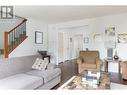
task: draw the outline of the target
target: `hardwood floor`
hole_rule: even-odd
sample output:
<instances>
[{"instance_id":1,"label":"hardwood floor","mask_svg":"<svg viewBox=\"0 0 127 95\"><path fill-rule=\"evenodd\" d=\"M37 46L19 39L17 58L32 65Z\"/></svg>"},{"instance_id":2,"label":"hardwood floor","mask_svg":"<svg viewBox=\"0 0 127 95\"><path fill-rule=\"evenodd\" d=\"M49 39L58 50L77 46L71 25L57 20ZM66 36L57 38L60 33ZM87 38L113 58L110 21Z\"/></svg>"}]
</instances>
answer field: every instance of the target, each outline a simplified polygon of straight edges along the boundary
<instances>
[{"instance_id":1,"label":"hardwood floor","mask_svg":"<svg viewBox=\"0 0 127 95\"><path fill-rule=\"evenodd\" d=\"M76 63L76 60L70 60L72 61L67 61L61 64L60 63L58 67L60 67L62 71L62 77L61 78L63 83L69 79L73 76L78 74L78 67Z\"/></svg>"},{"instance_id":2,"label":"hardwood floor","mask_svg":"<svg viewBox=\"0 0 127 95\"><path fill-rule=\"evenodd\" d=\"M59 64L58 67L61 68L62 74L61 79L61 83L54 87L53 89L57 89L58 88L73 76L76 75L78 75L78 66L76 62L76 59L72 60L69 60ZM121 76L121 74L117 73L110 72L110 76L111 82L122 84L123 84L127 85L127 80L123 80Z\"/></svg>"},{"instance_id":3,"label":"hardwood floor","mask_svg":"<svg viewBox=\"0 0 127 95\"><path fill-rule=\"evenodd\" d=\"M62 74L61 79L61 83L54 87L53 89L57 89L58 88L67 81L73 76L78 74L78 66L75 59L74 60L70 60L63 62L58 65L59 69L60 67L62 72L61 76Z\"/></svg>"},{"instance_id":4,"label":"hardwood floor","mask_svg":"<svg viewBox=\"0 0 127 95\"><path fill-rule=\"evenodd\" d=\"M127 80L122 79L122 75L118 73L116 73L110 72L110 78L111 82L114 82L115 83L127 85Z\"/></svg>"}]
</instances>

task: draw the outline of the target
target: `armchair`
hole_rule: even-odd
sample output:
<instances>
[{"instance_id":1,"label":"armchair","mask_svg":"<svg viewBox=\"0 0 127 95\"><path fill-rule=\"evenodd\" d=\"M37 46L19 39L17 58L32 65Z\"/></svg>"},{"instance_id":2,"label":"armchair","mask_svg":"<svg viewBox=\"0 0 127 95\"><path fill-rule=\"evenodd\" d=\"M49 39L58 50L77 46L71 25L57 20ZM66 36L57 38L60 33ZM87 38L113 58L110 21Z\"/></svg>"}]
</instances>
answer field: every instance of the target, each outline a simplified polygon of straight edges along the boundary
<instances>
[{"instance_id":1,"label":"armchair","mask_svg":"<svg viewBox=\"0 0 127 95\"><path fill-rule=\"evenodd\" d=\"M97 51L80 51L79 56L78 60L77 58L78 70L79 74L80 73L85 70L99 71L100 71L100 66L101 60L99 58L99 52Z\"/></svg>"}]
</instances>

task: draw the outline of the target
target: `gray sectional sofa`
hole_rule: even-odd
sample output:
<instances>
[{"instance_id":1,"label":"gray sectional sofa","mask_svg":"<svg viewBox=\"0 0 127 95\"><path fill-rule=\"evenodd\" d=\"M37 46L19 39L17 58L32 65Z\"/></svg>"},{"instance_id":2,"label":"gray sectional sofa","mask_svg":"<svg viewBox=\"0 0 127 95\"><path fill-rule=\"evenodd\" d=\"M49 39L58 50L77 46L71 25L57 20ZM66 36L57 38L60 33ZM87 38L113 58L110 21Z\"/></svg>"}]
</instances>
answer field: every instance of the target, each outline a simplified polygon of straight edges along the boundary
<instances>
[{"instance_id":1,"label":"gray sectional sofa","mask_svg":"<svg viewBox=\"0 0 127 95\"><path fill-rule=\"evenodd\" d=\"M56 65L49 63L46 70L42 71L38 70L35 70L31 69L31 68L35 61L37 57L41 57L38 55L30 55L32 56L27 56L14 58L8 59L0 59L0 89L50 89L54 87L55 86L60 83L61 79L61 69L56 67Z\"/></svg>"}]
</instances>

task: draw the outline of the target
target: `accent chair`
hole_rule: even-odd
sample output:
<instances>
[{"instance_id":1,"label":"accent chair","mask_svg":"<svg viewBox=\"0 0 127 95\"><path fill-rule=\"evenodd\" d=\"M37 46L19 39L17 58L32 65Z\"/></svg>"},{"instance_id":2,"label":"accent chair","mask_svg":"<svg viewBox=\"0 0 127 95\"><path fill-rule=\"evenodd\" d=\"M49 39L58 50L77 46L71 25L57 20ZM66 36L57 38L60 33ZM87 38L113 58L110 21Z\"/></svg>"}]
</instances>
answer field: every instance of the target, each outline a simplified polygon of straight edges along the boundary
<instances>
[{"instance_id":1,"label":"accent chair","mask_svg":"<svg viewBox=\"0 0 127 95\"><path fill-rule=\"evenodd\" d=\"M85 70L98 71L100 71L100 67L101 61L99 55L99 51L80 51L79 56L78 60L77 58L78 69L78 73L80 73L84 71Z\"/></svg>"}]
</instances>

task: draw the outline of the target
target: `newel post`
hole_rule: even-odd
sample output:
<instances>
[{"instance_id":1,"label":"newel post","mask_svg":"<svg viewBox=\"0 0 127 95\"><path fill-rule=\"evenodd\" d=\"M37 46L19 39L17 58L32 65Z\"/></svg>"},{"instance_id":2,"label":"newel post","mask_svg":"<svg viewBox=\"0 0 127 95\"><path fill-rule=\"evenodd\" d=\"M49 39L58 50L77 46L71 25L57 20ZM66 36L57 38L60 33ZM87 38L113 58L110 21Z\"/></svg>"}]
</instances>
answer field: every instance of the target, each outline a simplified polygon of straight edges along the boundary
<instances>
[{"instance_id":1,"label":"newel post","mask_svg":"<svg viewBox=\"0 0 127 95\"><path fill-rule=\"evenodd\" d=\"M9 55L8 48L8 35L9 33L8 32L4 32L4 52L5 58L8 58L8 53Z\"/></svg>"}]
</instances>

